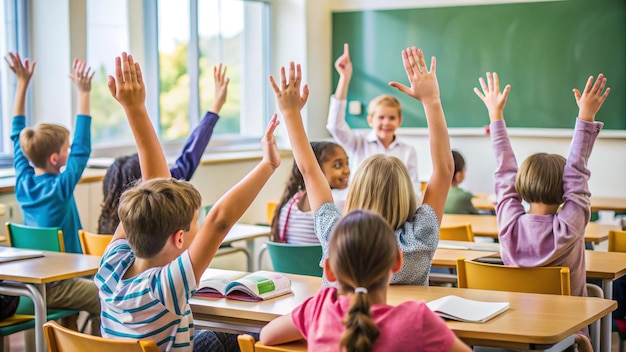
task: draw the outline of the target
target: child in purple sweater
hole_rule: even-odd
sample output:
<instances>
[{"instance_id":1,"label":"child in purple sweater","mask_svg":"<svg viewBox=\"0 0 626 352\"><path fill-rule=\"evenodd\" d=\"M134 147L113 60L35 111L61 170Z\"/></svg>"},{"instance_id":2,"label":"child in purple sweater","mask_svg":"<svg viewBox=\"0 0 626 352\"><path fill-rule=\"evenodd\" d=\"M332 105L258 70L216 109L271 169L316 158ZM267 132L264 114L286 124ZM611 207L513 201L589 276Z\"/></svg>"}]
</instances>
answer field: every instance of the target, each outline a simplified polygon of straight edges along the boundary
<instances>
[{"instance_id":1,"label":"child in purple sweater","mask_svg":"<svg viewBox=\"0 0 626 352\"><path fill-rule=\"evenodd\" d=\"M601 73L594 84L593 76L589 77L583 92L573 89L579 111L567 160L560 155L541 153L531 155L522 164L519 171L506 129L503 112L510 89L508 84L501 93L497 74L487 73L487 83L480 77L481 90L474 88L475 93L483 100L489 112L491 137L497 165L495 173L496 210L501 248L501 254L504 264L525 267L552 266L567 266L570 270L572 295L587 296L586 288L584 230L590 218L590 193L588 187L589 172L587 165L594 143L604 123L595 121L595 116L610 92L609 88L604 89L607 80ZM531 205L527 214L522 204L523 199Z\"/></svg>"}]
</instances>

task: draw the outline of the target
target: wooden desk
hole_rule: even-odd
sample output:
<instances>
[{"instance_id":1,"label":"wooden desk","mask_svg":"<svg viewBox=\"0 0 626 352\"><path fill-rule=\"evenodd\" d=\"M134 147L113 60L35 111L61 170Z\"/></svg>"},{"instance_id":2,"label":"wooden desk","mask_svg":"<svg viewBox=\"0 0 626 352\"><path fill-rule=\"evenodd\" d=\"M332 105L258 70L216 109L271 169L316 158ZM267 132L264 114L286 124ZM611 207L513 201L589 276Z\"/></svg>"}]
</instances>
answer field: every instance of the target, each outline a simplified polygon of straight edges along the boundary
<instances>
[{"instance_id":1,"label":"wooden desk","mask_svg":"<svg viewBox=\"0 0 626 352\"><path fill-rule=\"evenodd\" d=\"M269 237L270 235L271 228L267 226L240 224L235 224L226 236L222 243L224 245L229 245L235 242L242 241L246 242L247 255L248 259L247 270L250 272L254 271L254 260L252 259L255 253L255 239L262 237Z\"/></svg>"},{"instance_id":2,"label":"wooden desk","mask_svg":"<svg viewBox=\"0 0 626 352\"><path fill-rule=\"evenodd\" d=\"M619 212L626 212L626 198L597 197L591 197L591 211L596 212L604 210ZM472 203L476 209L481 210L495 211L495 195L491 194L476 194L472 199Z\"/></svg>"},{"instance_id":3,"label":"wooden desk","mask_svg":"<svg viewBox=\"0 0 626 352\"><path fill-rule=\"evenodd\" d=\"M5 281L0 282L0 293L29 296L33 300L35 307L35 321L37 327L35 331L37 351L46 351L45 338L43 334L43 325L46 321L46 301L45 284L76 277L96 274L100 261L100 257L79 254L44 252L45 257L0 263L0 280L14 281L13 283Z\"/></svg>"},{"instance_id":4,"label":"wooden desk","mask_svg":"<svg viewBox=\"0 0 626 352\"><path fill-rule=\"evenodd\" d=\"M603 317L617 307L616 302L598 298L517 293L439 287L407 286L393 285L388 292L388 304L396 305L407 300L419 300L430 301L448 295L455 295L469 299L489 301L505 301L510 303L510 309L502 314L483 324L448 321L447 323L457 336L469 344L520 349L528 349L539 347L535 345L554 345L564 341L571 341L571 336L584 326ZM258 303L201 297L194 297L189 301L194 315L194 324L198 327L204 327L228 332L259 331L266 323L279 316L289 313L306 298L316 293L321 285L321 278L296 275L288 275L292 281L293 294Z\"/></svg>"},{"instance_id":5,"label":"wooden desk","mask_svg":"<svg viewBox=\"0 0 626 352\"><path fill-rule=\"evenodd\" d=\"M496 239L498 238L498 230L497 219L495 215L477 215L455 214L444 214L441 226L449 226L460 225L468 223L471 224L474 235L489 237ZM596 222L590 222L587 226L585 232L585 241L597 244L608 239L608 232L611 230L620 230L620 225L594 223Z\"/></svg>"}]
</instances>

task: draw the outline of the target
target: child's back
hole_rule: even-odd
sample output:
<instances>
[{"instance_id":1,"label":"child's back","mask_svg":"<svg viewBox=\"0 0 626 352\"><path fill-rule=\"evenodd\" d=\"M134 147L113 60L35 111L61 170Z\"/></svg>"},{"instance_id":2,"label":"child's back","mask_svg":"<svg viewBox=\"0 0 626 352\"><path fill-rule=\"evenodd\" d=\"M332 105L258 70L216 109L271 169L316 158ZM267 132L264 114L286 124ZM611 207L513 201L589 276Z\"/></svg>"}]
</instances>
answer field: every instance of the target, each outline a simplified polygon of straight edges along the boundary
<instances>
[{"instance_id":1,"label":"child's back","mask_svg":"<svg viewBox=\"0 0 626 352\"><path fill-rule=\"evenodd\" d=\"M451 185L445 204L444 213L451 214L477 214L478 212L472 203L473 196L474 195L458 186L464 181L466 169L465 161L462 155L453 149L452 154L454 162L454 173L452 178Z\"/></svg>"}]
</instances>

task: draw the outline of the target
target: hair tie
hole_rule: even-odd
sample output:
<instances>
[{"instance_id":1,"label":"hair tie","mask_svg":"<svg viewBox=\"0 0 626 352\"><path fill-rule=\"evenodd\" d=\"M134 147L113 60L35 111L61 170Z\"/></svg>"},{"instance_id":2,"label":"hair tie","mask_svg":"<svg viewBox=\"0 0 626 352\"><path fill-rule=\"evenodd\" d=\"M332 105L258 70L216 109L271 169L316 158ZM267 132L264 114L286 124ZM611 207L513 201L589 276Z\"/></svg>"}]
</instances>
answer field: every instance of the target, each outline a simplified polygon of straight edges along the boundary
<instances>
[{"instance_id":1,"label":"hair tie","mask_svg":"<svg viewBox=\"0 0 626 352\"><path fill-rule=\"evenodd\" d=\"M363 287L358 287L354 289L354 293L356 294L360 293L367 294L368 292L369 291L365 288Z\"/></svg>"}]
</instances>

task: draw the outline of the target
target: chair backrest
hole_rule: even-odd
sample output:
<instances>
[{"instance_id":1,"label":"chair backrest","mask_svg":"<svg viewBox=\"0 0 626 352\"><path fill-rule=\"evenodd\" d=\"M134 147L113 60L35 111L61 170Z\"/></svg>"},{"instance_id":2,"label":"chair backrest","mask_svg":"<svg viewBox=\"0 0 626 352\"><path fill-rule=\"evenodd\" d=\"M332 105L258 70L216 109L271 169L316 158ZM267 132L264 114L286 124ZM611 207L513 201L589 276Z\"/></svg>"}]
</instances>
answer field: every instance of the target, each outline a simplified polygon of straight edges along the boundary
<instances>
[{"instance_id":1,"label":"chair backrest","mask_svg":"<svg viewBox=\"0 0 626 352\"><path fill-rule=\"evenodd\" d=\"M78 233L81 245L82 251L85 254L102 256L106 248L111 241L113 234L98 234L89 232L81 229Z\"/></svg>"},{"instance_id":2,"label":"chair backrest","mask_svg":"<svg viewBox=\"0 0 626 352\"><path fill-rule=\"evenodd\" d=\"M238 344L241 352L255 352L255 345L254 347L255 342L254 338L251 336L246 334L242 334L237 337Z\"/></svg>"},{"instance_id":3,"label":"chair backrest","mask_svg":"<svg viewBox=\"0 0 626 352\"><path fill-rule=\"evenodd\" d=\"M539 267L525 268L483 263L471 261L466 261L463 257L457 260L457 275L459 288L466 288L492 290L498 291L521 292L566 295L571 295L570 284L569 268L565 267Z\"/></svg>"},{"instance_id":4,"label":"chair backrest","mask_svg":"<svg viewBox=\"0 0 626 352\"><path fill-rule=\"evenodd\" d=\"M465 225L445 226L440 227L440 240L466 241L474 242L474 235L470 224L463 224Z\"/></svg>"},{"instance_id":5,"label":"chair backrest","mask_svg":"<svg viewBox=\"0 0 626 352\"><path fill-rule=\"evenodd\" d=\"M8 242L9 246L19 248L63 252L65 251L62 232L59 228L53 227L38 227L22 225L7 222L6 227L8 238Z\"/></svg>"},{"instance_id":6,"label":"chair backrest","mask_svg":"<svg viewBox=\"0 0 626 352\"><path fill-rule=\"evenodd\" d=\"M307 351L307 345L305 340L301 340L293 342L278 345L270 346L263 345L261 342L256 342L252 336L245 334L237 336L239 347L241 352L302 352Z\"/></svg>"},{"instance_id":7,"label":"chair backrest","mask_svg":"<svg viewBox=\"0 0 626 352\"><path fill-rule=\"evenodd\" d=\"M278 201L268 201L266 205L266 210L267 224L271 224L273 219L276 208L278 204Z\"/></svg>"},{"instance_id":8,"label":"chair backrest","mask_svg":"<svg viewBox=\"0 0 626 352\"><path fill-rule=\"evenodd\" d=\"M609 230L608 247L608 251L613 252L626 252L626 230L620 230L622 231L614 230Z\"/></svg>"},{"instance_id":9,"label":"chair backrest","mask_svg":"<svg viewBox=\"0 0 626 352\"><path fill-rule=\"evenodd\" d=\"M91 351L106 352L117 352L121 351L130 352L159 352L159 349L154 341L148 340L119 340L107 339L81 333L63 327L54 321L50 321L43 325L48 347L49 352Z\"/></svg>"},{"instance_id":10,"label":"chair backrest","mask_svg":"<svg viewBox=\"0 0 626 352\"><path fill-rule=\"evenodd\" d=\"M274 270L279 272L322 277L322 269L319 264L322 254L322 250L321 245L317 244L307 245L297 245L273 242L268 241L266 244L272 263Z\"/></svg>"}]
</instances>

